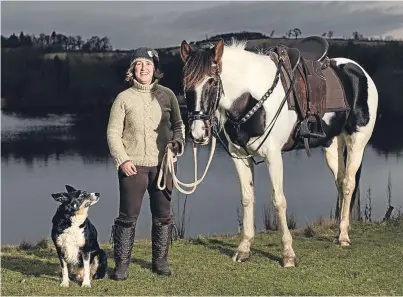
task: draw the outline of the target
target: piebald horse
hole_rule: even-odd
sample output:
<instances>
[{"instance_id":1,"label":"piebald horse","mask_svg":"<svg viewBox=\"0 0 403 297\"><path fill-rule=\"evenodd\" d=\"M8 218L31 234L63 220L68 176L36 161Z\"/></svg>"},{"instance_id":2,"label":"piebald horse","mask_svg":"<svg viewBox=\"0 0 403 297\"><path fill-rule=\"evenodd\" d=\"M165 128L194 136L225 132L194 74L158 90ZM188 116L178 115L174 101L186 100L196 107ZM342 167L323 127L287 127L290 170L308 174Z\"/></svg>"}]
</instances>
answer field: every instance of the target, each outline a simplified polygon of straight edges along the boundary
<instances>
[{"instance_id":1,"label":"piebald horse","mask_svg":"<svg viewBox=\"0 0 403 297\"><path fill-rule=\"evenodd\" d=\"M272 187L272 197L282 235L283 255L283 267L295 267L296 259L292 244L292 237L287 225L286 210L287 204L283 189L283 166L282 149L286 143L298 119L296 111L289 109L287 101L282 105L288 89L281 83L273 84L278 74L276 64L266 53L249 51L245 49L246 42L234 41L227 45L221 40L210 48L201 49L191 46L184 40L181 45L180 54L184 62L183 75L184 88L188 103L189 121L189 134L195 145L207 145L213 135L211 131L215 120L218 132L223 132L228 142L228 151L232 156L239 179L241 194L241 203L243 207L243 222L242 239L233 257L233 261L246 261L250 256L250 251L254 236L254 180L253 175L254 157L258 156L263 159L268 168ZM334 176L335 184L338 189L340 209L338 245L349 246L350 203L356 183L356 172L361 166L364 150L372 134L376 119L378 100L378 93L374 82L363 68L354 61L346 58L333 58L329 65L339 73L351 109L348 115L340 112L325 113L322 119L327 127L327 138L322 141L310 143L311 147L323 146L327 163ZM255 114L235 132L233 121L238 120L254 107L273 85L272 92ZM343 155L345 148L347 152L346 162ZM243 138L243 147L237 140Z\"/></svg>"}]
</instances>

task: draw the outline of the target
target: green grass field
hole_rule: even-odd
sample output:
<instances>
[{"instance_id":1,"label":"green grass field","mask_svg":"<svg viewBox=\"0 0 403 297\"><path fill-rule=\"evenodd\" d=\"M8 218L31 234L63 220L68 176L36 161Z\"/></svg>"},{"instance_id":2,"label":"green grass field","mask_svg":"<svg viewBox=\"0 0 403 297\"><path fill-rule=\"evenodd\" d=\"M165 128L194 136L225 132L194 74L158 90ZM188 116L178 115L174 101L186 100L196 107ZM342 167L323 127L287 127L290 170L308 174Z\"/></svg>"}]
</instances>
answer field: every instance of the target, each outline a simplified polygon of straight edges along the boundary
<instances>
[{"instance_id":1,"label":"green grass field","mask_svg":"<svg viewBox=\"0 0 403 297\"><path fill-rule=\"evenodd\" d=\"M337 233L336 224L323 223L319 226L293 231L293 246L297 256L297 267L284 269L280 264L282 254L281 241L281 233L272 231L257 234L255 240L250 260L243 263L235 263L230 259L240 240L240 235L191 239L174 241L169 253L169 258L174 275L170 277L157 276L151 272L151 241L137 241L132 255L133 261L130 268L128 281L116 282L107 278L92 282L92 288L81 288L78 283L72 282L69 288L59 288L60 272L58 259L52 246L47 247L42 243L42 248L37 246L28 248L2 246L1 258L2 295L97 295L278 295L403 295L403 217L387 223L353 223L350 233L352 246L342 248L334 243ZM109 269L113 268L112 251L110 245L103 245L109 256Z\"/></svg>"}]
</instances>

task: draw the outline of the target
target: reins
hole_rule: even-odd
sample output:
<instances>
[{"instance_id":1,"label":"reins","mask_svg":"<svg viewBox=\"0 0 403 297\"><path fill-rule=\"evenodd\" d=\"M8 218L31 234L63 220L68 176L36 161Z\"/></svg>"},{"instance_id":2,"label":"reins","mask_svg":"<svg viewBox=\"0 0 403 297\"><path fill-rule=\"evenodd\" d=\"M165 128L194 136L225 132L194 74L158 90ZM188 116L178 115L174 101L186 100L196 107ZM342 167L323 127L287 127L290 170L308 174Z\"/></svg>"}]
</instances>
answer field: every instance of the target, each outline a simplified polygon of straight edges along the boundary
<instances>
[{"instance_id":1,"label":"reins","mask_svg":"<svg viewBox=\"0 0 403 297\"><path fill-rule=\"evenodd\" d=\"M214 154L216 145L216 141L215 137L212 137L211 147L211 151L204 173L200 179L197 178L197 146L193 143L194 167L194 182L190 183L185 183L180 181L177 177L175 170L175 156L171 150L167 149L164 155L161 165L158 177L157 184L159 190L164 190L166 187L166 185L168 174L171 174L173 181L175 187L181 192L185 194L192 194L205 177L207 172L209 168ZM183 186L192 189L188 190L180 187ZM161 184L162 178L163 180L163 184Z\"/></svg>"},{"instance_id":2,"label":"reins","mask_svg":"<svg viewBox=\"0 0 403 297\"><path fill-rule=\"evenodd\" d=\"M174 165L174 156L173 152L169 149L167 149L164 155L158 177L157 183L158 189L163 190L166 188L166 183L168 174L170 173L172 177L174 185L179 191L185 194L191 194L195 191L197 187L203 180L206 175L209 168L215 151L216 143L216 138L211 136L211 130L214 130L216 128L210 126L210 121L215 118L214 113L218 106L221 95L223 91L222 82L218 75L218 66L216 74L218 78L214 81L218 82L216 94L214 103L207 114L202 111L195 111L189 115L189 119L194 120L207 120L207 128L208 133L207 137L212 138L210 155L204 172L200 179L197 178L197 146L193 142L194 168L194 182L190 183L186 183L182 182L177 178ZM183 186L192 189L186 190L180 186ZM162 186L161 183L162 177L164 179ZM184 92L185 98L186 100L186 92Z\"/></svg>"}]
</instances>

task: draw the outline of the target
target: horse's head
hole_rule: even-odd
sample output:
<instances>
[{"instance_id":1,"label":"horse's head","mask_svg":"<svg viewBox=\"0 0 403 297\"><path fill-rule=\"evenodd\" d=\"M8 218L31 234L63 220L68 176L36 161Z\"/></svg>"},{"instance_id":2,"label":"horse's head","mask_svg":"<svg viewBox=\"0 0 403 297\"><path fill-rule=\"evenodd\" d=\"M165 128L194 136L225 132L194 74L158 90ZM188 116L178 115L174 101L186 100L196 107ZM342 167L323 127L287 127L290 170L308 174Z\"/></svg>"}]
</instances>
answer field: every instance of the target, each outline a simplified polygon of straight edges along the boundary
<instances>
[{"instance_id":1,"label":"horse's head","mask_svg":"<svg viewBox=\"0 0 403 297\"><path fill-rule=\"evenodd\" d=\"M224 46L223 40L220 40L212 49L192 49L190 45L185 41L182 42L180 51L181 57L185 64L183 71L184 73L184 86L186 97L189 119L190 135L194 142L201 145L208 144L211 136L212 122L216 109L217 110L222 91L222 87L221 83L220 74L222 70L222 58Z\"/></svg>"}]
</instances>

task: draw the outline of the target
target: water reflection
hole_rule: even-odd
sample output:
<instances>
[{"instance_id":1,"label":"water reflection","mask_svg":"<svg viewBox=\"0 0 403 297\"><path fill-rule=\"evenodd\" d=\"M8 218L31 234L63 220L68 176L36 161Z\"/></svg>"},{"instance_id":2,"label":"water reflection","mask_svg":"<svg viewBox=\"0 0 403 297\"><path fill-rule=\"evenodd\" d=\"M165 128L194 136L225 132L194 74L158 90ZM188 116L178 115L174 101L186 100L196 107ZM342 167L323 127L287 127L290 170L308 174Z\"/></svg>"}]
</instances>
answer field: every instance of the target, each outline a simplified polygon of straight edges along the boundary
<instances>
[{"instance_id":1,"label":"water reflection","mask_svg":"<svg viewBox=\"0 0 403 297\"><path fill-rule=\"evenodd\" d=\"M2 244L17 243L24 239L33 241L50 235L51 219L58 204L50 197L50 193L62 190L66 183L101 193L101 201L90 211L91 219L96 224L102 241L108 241L111 224L117 213L118 185L115 167L109 155L106 140L106 127L108 115L98 114L78 116L72 115L29 116L3 113L1 121L2 127L2 227ZM203 183L194 194L188 197L188 236L195 236L199 234L232 233L237 231L237 210L240 206L239 186L235 170L231 160L222 148L218 146L210 169ZM332 176L325 163L322 150L314 149L312 158L308 158L304 151L292 152L284 154L285 192L288 204L288 211L294 213L299 224L302 225L321 216L328 217L335 203L336 194ZM402 137L387 138L385 123L380 122L378 129L374 134L372 145L368 147L365 154L361 185L363 209L366 201L365 191L371 187L373 203L373 218L381 218L386 210L387 179L390 172L392 179L392 204L397 207L403 206L403 191L401 158L403 145ZM268 180L267 168L263 164L255 167L256 185L255 217L257 230L261 230L263 226L262 208L269 202L271 186ZM138 226L137 238L150 237L151 223L148 199L144 199ZM193 158L191 147L187 146L185 154L179 161L179 178L188 183L193 171ZM209 153L209 148L203 148L200 152L199 175L203 172ZM176 192L174 204L175 210L178 197Z\"/></svg>"}]
</instances>

